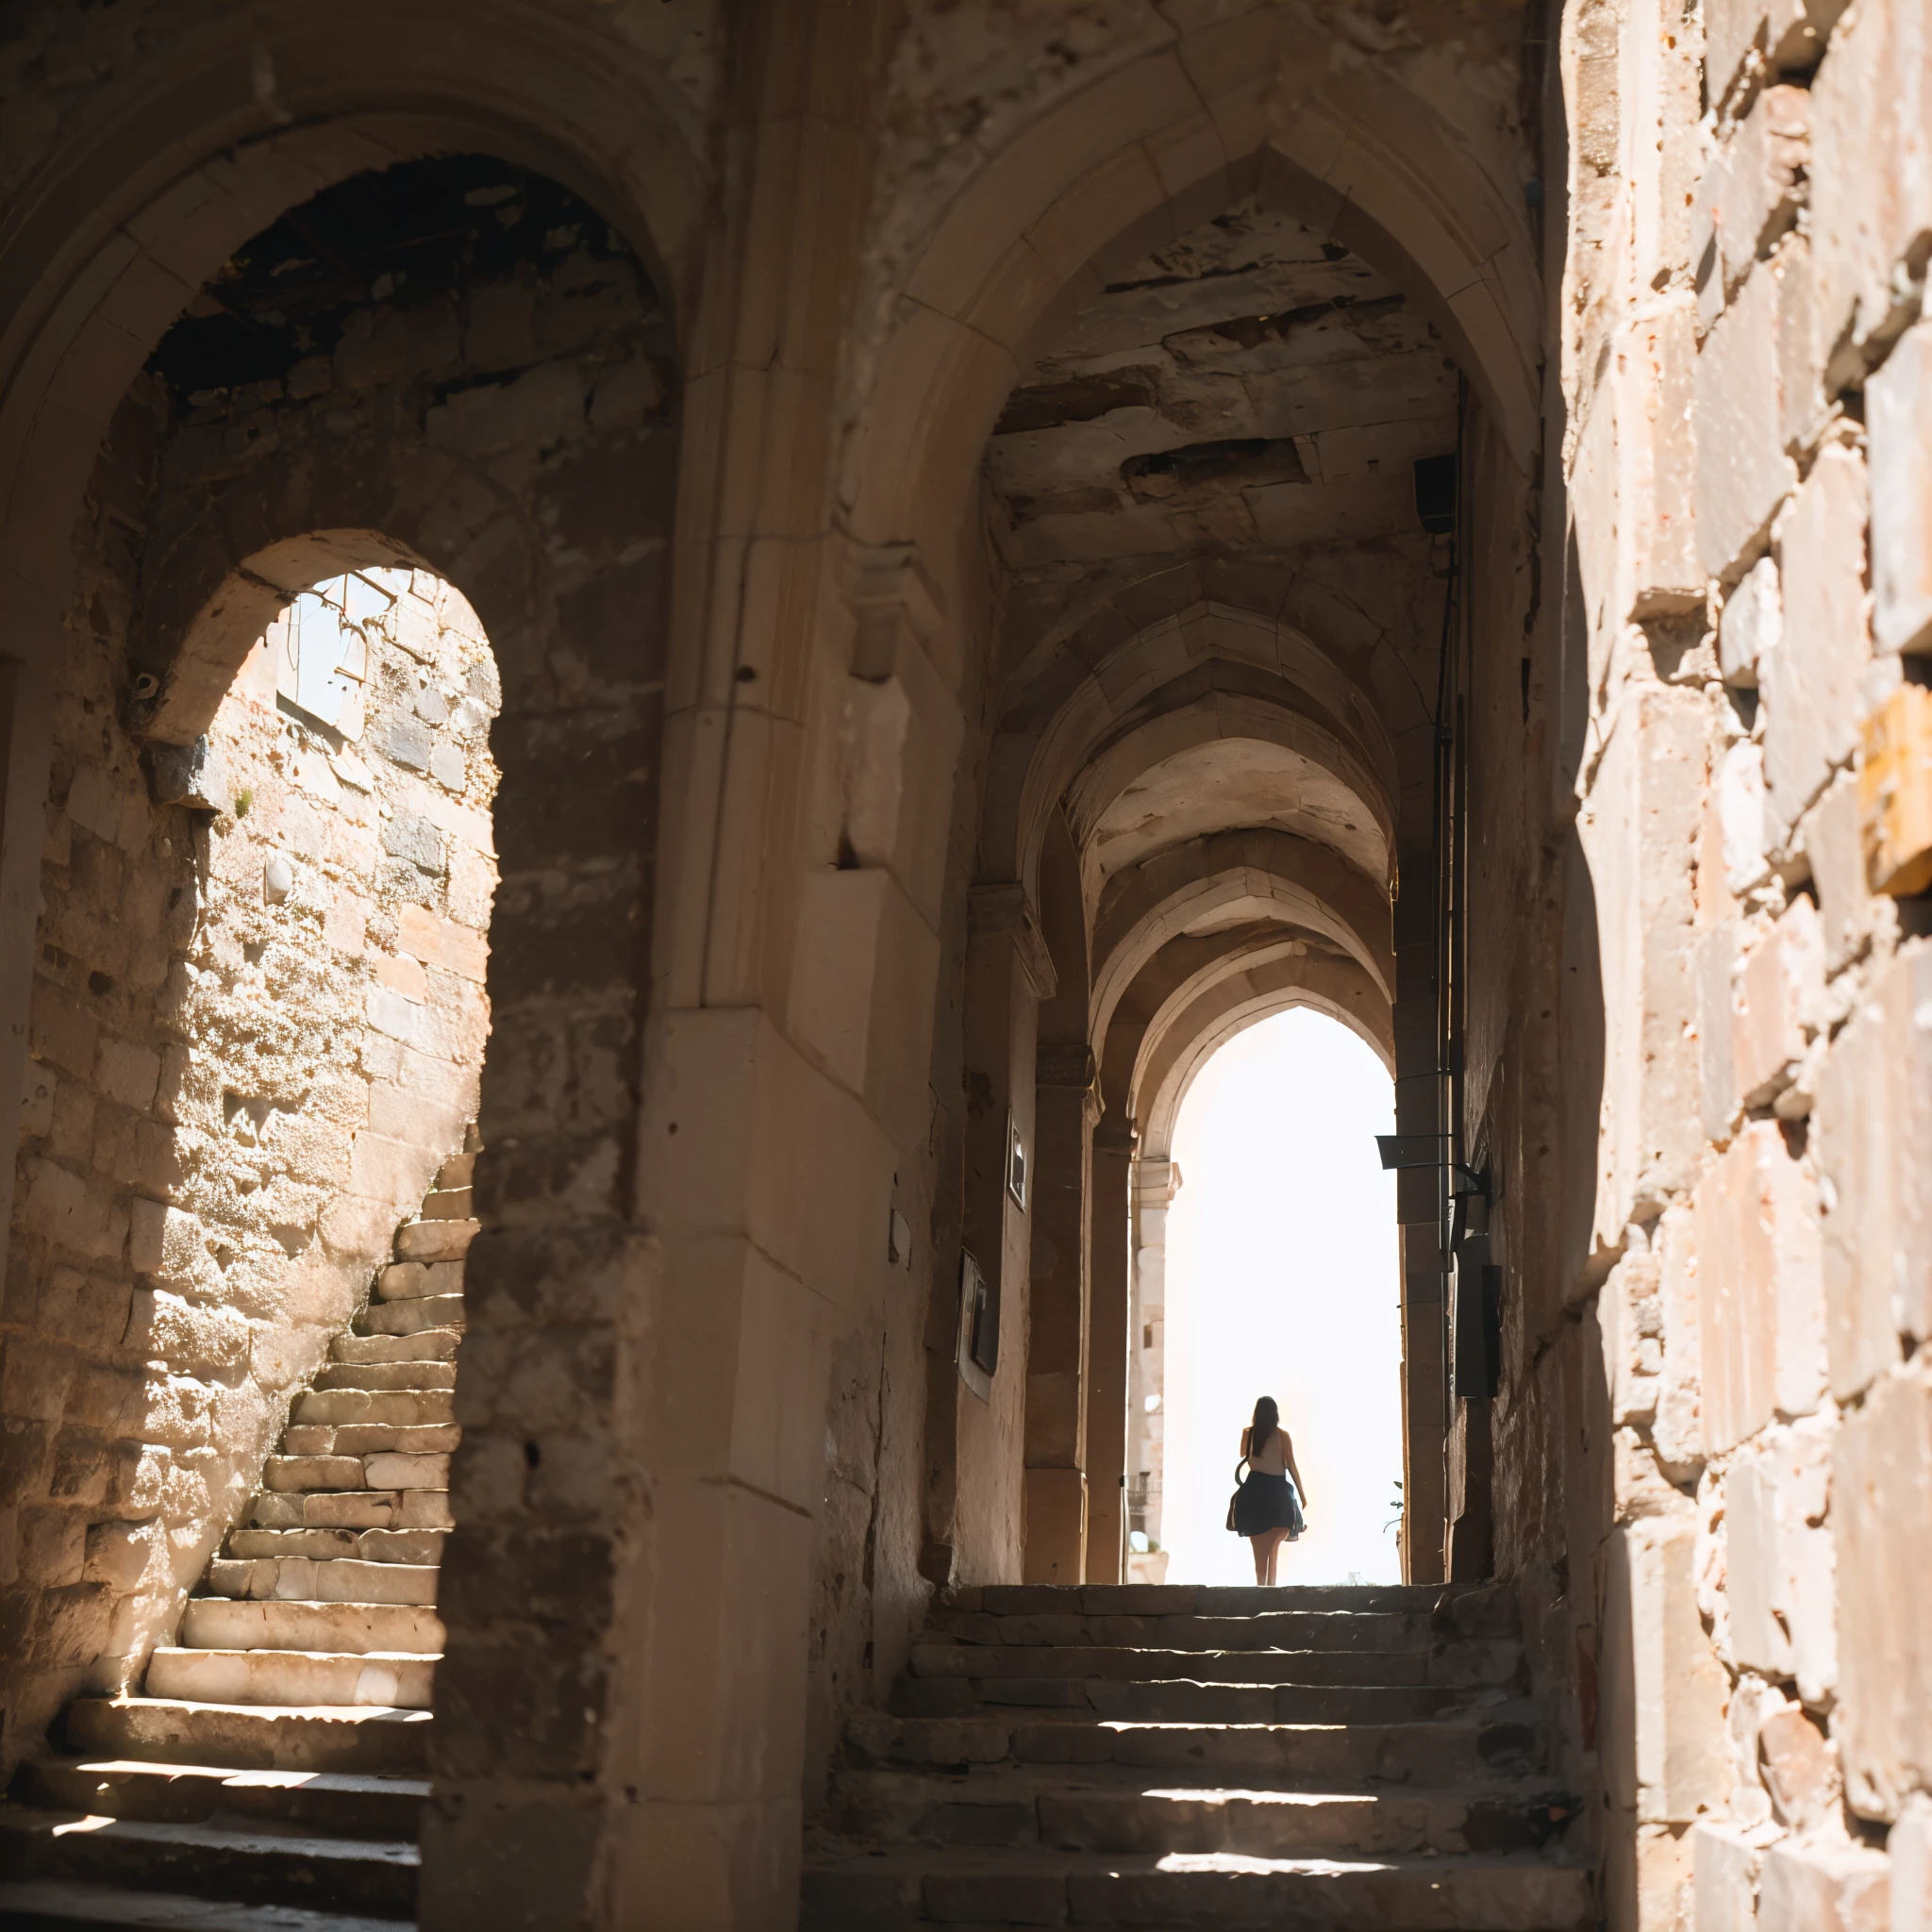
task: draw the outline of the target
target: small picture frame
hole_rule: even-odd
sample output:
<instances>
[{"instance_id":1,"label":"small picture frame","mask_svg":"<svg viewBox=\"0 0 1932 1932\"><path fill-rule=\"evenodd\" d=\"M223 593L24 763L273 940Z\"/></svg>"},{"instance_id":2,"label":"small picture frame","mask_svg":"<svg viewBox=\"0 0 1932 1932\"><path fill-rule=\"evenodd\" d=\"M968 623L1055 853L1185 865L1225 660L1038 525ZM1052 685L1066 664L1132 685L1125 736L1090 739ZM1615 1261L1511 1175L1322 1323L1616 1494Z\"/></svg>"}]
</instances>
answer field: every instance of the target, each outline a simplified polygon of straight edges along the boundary
<instances>
[{"instance_id":1,"label":"small picture frame","mask_svg":"<svg viewBox=\"0 0 1932 1932\"><path fill-rule=\"evenodd\" d=\"M960 1259L960 1306L956 1357L962 1379L981 1400L990 1400L991 1377L997 1367L999 1345L999 1310L981 1265L970 1250L962 1249Z\"/></svg>"}]
</instances>

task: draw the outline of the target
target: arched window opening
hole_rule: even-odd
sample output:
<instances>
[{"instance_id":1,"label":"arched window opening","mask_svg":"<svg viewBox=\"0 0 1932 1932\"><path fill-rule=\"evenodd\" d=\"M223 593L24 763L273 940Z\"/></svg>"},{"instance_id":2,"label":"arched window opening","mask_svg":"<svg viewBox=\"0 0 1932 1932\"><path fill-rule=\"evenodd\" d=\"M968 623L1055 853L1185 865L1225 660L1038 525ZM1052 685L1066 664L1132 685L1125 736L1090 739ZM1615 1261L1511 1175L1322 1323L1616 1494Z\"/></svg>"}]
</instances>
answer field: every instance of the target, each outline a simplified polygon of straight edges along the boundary
<instances>
[{"instance_id":1,"label":"arched window opening","mask_svg":"<svg viewBox=\"0 0 1932 1932\"><path fill-rule=\"evenodd\" d=\"M1282 1011L1241 1031L1208 1058L1181 1105L1169 1161L1141 1160L1136 1213L1135 1297L1129 1386L1129 1573L1133 1580L1252 1584L1250 1547L1224 1527L1241 1435L1260 1394L1275 1397L1309 1491L1307 1534L1281 1553L1278 1580L1295 1585L1401 1580L1397 1517L1403 1464L1398 1256L1393 1176L1381 1172L1373 1136L1393 1130L1393 1084L1378 1054L1353 1030L1311 1009Z\"/></svg>"}]
</instances>

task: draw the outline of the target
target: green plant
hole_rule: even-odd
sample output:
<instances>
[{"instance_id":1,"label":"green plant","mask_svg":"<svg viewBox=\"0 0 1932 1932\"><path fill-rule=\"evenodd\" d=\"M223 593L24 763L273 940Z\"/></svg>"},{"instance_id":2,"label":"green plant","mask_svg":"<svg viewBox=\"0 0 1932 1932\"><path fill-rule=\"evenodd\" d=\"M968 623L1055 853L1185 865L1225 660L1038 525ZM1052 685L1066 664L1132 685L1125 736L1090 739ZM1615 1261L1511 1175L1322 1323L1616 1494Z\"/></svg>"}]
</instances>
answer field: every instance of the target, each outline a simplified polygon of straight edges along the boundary
<instances>
[{"instance_id":1,"label":"green plant","mask_svg":"<svg viewBox=\"0 0 1932 1932\"><path fill-rule=\"evenodd\" d=\"M235 816L239 819L246 816L254 802L253 791L243 789L235 794Z\"/></svg>"}]
</instances>

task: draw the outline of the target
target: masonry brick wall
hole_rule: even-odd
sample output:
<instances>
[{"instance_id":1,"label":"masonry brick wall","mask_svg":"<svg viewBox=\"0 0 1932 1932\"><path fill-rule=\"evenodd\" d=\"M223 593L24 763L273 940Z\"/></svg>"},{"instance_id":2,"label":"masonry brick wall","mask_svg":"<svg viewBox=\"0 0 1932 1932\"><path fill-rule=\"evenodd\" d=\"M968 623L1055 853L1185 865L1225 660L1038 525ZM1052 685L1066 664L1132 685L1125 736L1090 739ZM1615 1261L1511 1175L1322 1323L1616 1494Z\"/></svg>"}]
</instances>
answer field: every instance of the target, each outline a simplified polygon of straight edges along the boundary
<instances>
[{"instance_id":1,"label":"masonry brick wall","mask_svg":"<svg viewBox=\"0 0 1932 1932\"><path fill-rule=\"evenodd\" d=\"M75 1688L128 1689L156 1641L170 1640L187 1590L253 1487L291 1401L362 1298L394 1232L475 1113L488 1014L482 986L495 872L489 812L496 776L486 741L498 686L475 614L451 588L425 573L387 572L368 579L352 738L277 703L277 670L291 660L286 616L253 648L209 723L197 804L161 802L122 705L131 562L144 531L158 442L172 450L167 395L145 379L120 415L78 541L87 597L57 707L34 1008L10 1247L0 1407L9 1456L8 1747L21 1750Z\"/></svg>"},{"instance_id":2,"label":"masonry brick wall","mask_svg":"<svg viewBox=\"0 0 1932 1932\"><path fill-rule=\"evenodd\" d=\"M1641 1571L1605 1548L1568 1556L1625 1579L1604 1604L1607 1736L1632 1736L1634 1776L1613 1792L1610 1924L1790 1926L1884 1923L1886 1830L1932 1776L1932 1662L1918 1575L1932 1537L1932 1405L1925 1362L1932 1191L1924 1178L1932 917L1912 875L1880 873L1881 812L1924 775L1878 734L1898 687L1927 682L1924 558L1931 553L1932 328L1922 308L1931 221L1924 9L1878 1L1770 8L1747 4L1629 15L1606 70L1572 44L1565 81L1638 127L1659 95L1701 80L1705 114L1682 246L1643 252L1676 219L1654 171L1585 169L1569 267L1572 324L1563 375L1576 432L1567 466L1591 640L1592 734L1611 748L1577 780L1599 903L1682 880L1691 910L1695 991L1661 1007L1649 981L1606 982L1610 1033L1636 1026L1639 1002L1670 1024L1613 1047L1609 1087L1657 1125L1601 1152L1596 1244L1609 1275L1596 1298L1614 1428L1612 1523L1675 1524L1696 1560ZM1695 314L1684 337L1641 336L1650 412L1651 450L1593 442L1590 427L1622 408L1618 368L1597 347L1673 304ZM1658 1627L1699 1651L1657 1702L1608 1669ZM1688 599L1650 534L1689 512L1700 578ZM1624 740L1657 798L1637 813L1609 800ZM1657 1159L1690 1110L1695 1131L1674 1159ZM1707 1664L1722 1694L1692 1694ZM1669 478L1695 478L1688 506Z\"/></svg>"}]
</instances>

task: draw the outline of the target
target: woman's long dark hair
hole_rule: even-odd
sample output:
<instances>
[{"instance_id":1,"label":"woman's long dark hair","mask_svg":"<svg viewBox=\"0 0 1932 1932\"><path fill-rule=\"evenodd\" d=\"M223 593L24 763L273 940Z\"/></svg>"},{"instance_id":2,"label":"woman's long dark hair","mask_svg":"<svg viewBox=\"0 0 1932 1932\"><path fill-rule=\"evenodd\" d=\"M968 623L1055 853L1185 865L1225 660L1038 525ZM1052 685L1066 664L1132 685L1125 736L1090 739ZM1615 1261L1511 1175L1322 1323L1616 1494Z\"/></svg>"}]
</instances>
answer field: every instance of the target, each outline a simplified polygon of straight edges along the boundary
<instances>
[{"instance_id":1,"label":"woman's long dark hair","mask_svg":"<svg viewBox=\"0 0 1932 1932\"><path fill-rule=\"evenodd\" d=\"M1259 1454L1279 1424L1278 1407L1274 1399L1264 1395L1257 1400L1254 1411L1250 1438L1249 1454L1251 1458Z\"/></svg>"}]
</instances>

